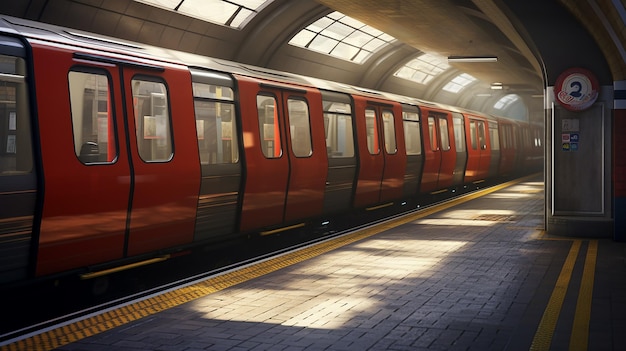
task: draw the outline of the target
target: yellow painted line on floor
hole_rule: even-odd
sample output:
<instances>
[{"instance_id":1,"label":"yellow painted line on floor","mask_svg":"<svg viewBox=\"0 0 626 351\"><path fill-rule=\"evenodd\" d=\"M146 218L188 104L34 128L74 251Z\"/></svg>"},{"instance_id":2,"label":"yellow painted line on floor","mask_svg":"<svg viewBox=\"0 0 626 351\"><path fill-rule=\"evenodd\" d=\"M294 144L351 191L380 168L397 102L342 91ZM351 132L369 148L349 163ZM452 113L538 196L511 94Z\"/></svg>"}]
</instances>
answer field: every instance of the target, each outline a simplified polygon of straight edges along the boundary
<instances>
[{"instance_id":1,"label":"yellow painted line on floor","mask_svg":"<svg viewBox=\"0 0 626 351\"><path fill-rule=\"evenodd\" d=\"M596 263L598 248L598 240L591 240L588 247L577 303L570 341L569 350L573 351L582 350L587 350L588 346L589 328L589 324L591 313L592 300Z\"/></svg>"},{"instance_id":2,"label":"yellow painted line on floor","mask_svg":"<svg viewBox=\"0 0 626 351\"><path fill-rule=\"evenodd\" d=\"M556 283L550 298L532 342L530 349L532 351L539 351L550 350L551 342L561 309L567 290L580 248L581 244L581 240L574 240Z\"/></svg>"},{"instance_id":3,"label":"yellow painted line on floor","mask_svg":"<svg viewBox=\"0 0 626 351\"><path fill-rule=\"evenodd\" d=\"M207 280L124 306L110 311L23 339L7 345L0 346L0 351L16 351L20 350L43 351L52 350L60 347L123 325L191 301L272 272L315 257L379 233L416 220L471 200L522 182L533 176L529 176L484 189L462 196L451 201L430 207L417 213L382 223L363 230L326 241L292 252L222 274Z\"/></svg>"}]
</instances>

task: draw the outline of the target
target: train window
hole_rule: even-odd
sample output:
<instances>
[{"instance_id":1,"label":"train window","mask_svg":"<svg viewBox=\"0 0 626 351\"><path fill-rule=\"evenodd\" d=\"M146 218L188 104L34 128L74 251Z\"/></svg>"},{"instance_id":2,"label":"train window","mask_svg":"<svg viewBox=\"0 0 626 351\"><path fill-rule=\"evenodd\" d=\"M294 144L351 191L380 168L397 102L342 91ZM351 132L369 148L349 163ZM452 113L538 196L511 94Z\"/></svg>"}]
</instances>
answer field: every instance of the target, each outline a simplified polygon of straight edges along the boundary
<instances>
[{"instance_id":1,"label":"train window","mask_svg":"<svg viewBox=\"0 0 626 351\"><path fill-rule=\"evenodd\" d=\"M405 138L406 150L407 155L421 155L422 151L421 143L420 126L419 117L418 113L414 112L409 112L403 111L403 122Z\"/></svg>"},{"instance_id":2,"label":"train window","mask_svg":"<svg viewBox=\"0 0 626 351\"><path fill-rule=\"evenodd\" d=\"M68 75L75 154L83 164L106 163L113 163L117 157L117 145L110 93L110 83L107 75L101 72L71 71Z\"/></svg>"},{"instance_id":3,"label":"train window","mask_svg":"<svg viewBox=\"0 0 626 351\"><path fill-rule=\"evenodd\" d=\"M489 135L491 143L491 149L494 150L499 150L500 148L499 137L498 124L495 122L490 122L489 125Z\"/></svg>"},{"instance_id":4,"label":"train window","mask_svg":"<svg viewBox=\"0 0 626 351\"><path fill-rule=\"evenodd\" d=\"M237 127L235 115L234 96L233 90L229 87L194 82L193 87L197 134L201 165L216 164L237 163L239 160L239 154L237 138Z\"/></svg>"},{"instance_id":5,"label":"train window","mask_svg":"<svg viewBox=\"0 0 626 351\"><path fill-rule=\"evenodd\" d=\"M431 116L428 119L429 134L431 150L434 151L438 151L437 137L436 135L435 118Z\"/></svg>"},{"instance_id":6,"label":"train window","mask_svg":"<svg viewBox=\"0 0 626 351\"><path fill-rule=\"evenodd\" d=\"M33 157L29 106L26 79L26 64L22 58L0 55L0 101L0 176L25 174L33 172Z\"/></svg>"},{"instance_id":7,"label":"train window","mask_svg":"<svg viewBox=\"0 0 626 351\"><path fill-rule=\"evenodd\" d=\"M323 101L324 115L324 122L327 153L329 158L342 158L354 156L354 145L352 121L351 105L347 103L328 101Z\"/></svg>"},{"instance_id":8,"label":"train window","mask_svg":"<svg viewBox=\"0 0 626 351\"><path fill-rule=\"evenodd\" d=\"M306 101L298 99L289 98L287 103L289 118L292 151L296 157L309 157L312 153L312 148L309 111Z\"/></svg>"},{"instance_id":9,"label":"train window","mask_svg":"<svg viewBox=\"0 0 626 351\"><path fill-rule=\"evenodd\" d=\"M259 127L261 142L261 149L266 158L280 158L282 155L282 148L280 140L280 132L278 120L278 112L276 108L277 105L275 96L259 95L257 97L257 104Z\"/></svg>"},{"instance_id":10,"label":"train window","mask_svg":"<svg viewBox=\"0 0 626 351\"><path fill-rule=\"evenodd\" d=\"M453 116L453 126L455 145L457 153L461 152L465 152L465 136L464 131L463 118L461 114L455 113Z\"/></svg>"},{"instance_id":11,"label":"train window","mask_svg":"<svg viewBox=\"0 0 626 351\"><path fill-rule=\"evenodd\" d=\"M471 145L472 149L476 150L478 147L477 136L477 132L476 121L471 120L470 123L470 135Z\"/></svg>"},{"instance_id":12,"label":"train window","mask_svg":"<svg viewBox=\"0 0 626 351\"><path fill-rule=\"evenodd\" d=\"M397 151L397 145L395 133L395 127L394 116L392 111L386 110L382 112L383 128L385 145L385 149L388 154L395 154Z\"/></svg>"},{"instance_id":13,"label":"train window","mask_svg":"<svg viewBox=\"0 0 626 351\"><path fill-rule=\"evenodd\" d=\"M371 109L365 109L366 134L367 143L368 151L373 155L378 154L380 151L378 136L376 118L376 114L375 110Z\"/></svg>"},{"instance_id":14,"label":"train window","mask_svg":"<svg viewBox=\"0 0 626 351\"><path fill-rule=\"evenodd\" d=\"M173 149L170 123L169 108L169 104L166 86L161 82L138 78L132 80L132 89L134 106L136 137L139 155L144 162L168 162L173 156Z\"/></svg>"},{"instance_id":15,"label":"train window","mask_svg":"<svg viewBox=\"0 0 626 351\"><path fill-rule=\"evenodd\" d=\"M449 151L451 147L450 144L449 134L448 127L448 120L445 118L439 118L439 123L440 139L441 149L444 151Z\"/></svg>"}]
</instances>

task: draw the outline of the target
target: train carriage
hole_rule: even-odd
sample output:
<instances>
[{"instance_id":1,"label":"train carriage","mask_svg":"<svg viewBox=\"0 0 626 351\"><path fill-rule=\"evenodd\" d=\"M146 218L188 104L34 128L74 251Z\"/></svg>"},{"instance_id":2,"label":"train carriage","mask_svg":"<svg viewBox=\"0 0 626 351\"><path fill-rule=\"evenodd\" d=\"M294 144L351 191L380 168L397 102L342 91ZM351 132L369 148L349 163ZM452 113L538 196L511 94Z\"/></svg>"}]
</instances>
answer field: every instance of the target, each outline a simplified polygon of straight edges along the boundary
<instances>
[{"instance_id":1,"label":"train carriage","mask_svg":"<svg viewBox=\"0 0 626 351\"><path fill-rule=\"evenodd\" d=\"M7 126L0 133L0 284L29 281L74 273L97 275L109 268L121 268L235 237L274 233L352 211L375 210L429 194L449 191L470 183L517 172L540 162L540 130L524 124L470 111L321 80L151 47L8 17L0 18L0 125Z\"/></svg>"}]
</instances>

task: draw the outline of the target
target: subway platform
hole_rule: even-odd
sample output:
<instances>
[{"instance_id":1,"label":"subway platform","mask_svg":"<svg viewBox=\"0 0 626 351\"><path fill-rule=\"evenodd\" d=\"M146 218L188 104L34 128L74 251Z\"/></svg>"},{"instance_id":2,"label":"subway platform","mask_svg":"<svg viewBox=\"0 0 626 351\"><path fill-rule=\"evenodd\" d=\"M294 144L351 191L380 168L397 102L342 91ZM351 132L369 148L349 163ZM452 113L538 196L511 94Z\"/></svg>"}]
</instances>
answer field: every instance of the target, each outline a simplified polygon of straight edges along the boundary
<instances>
[{"instance_id":1,"label":"subway platform","mask_svg":"<svg viewBox=\"0 0 626 351\"><path fill-rule=\"evenodd\" d=\"M543 232L544 184L538 175L477 197L473 196L402 219L393 221L245 267L110 311L1 347L1 349L50 349L70 351L153 350L169 351L232 350L626 350L626 280L625 245L608 239L549 237Z\"/></svg>"}]
</instances>

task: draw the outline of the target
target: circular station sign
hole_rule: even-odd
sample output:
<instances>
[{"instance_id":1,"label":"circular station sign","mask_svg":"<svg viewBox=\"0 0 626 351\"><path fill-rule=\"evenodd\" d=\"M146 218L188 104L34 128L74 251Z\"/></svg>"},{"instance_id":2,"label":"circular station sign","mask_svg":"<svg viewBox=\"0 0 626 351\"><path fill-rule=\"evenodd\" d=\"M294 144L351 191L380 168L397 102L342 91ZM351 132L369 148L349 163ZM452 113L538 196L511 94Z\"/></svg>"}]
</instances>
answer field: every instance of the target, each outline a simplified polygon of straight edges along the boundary
<instances>
[{"instance_id":1,"label":"circular station sign","mask_svg":"<svg viewBox=\"0 0 626 351\"><path fill-rule=\"evenodd\" d=\"M588 70L581 68L570 68L559 75L556 82L554 90L556 100L564 107L571 111L581 111L590 107L597 99L599 92L599 85L595 76Z\"/></svg>"}]
</instances>

